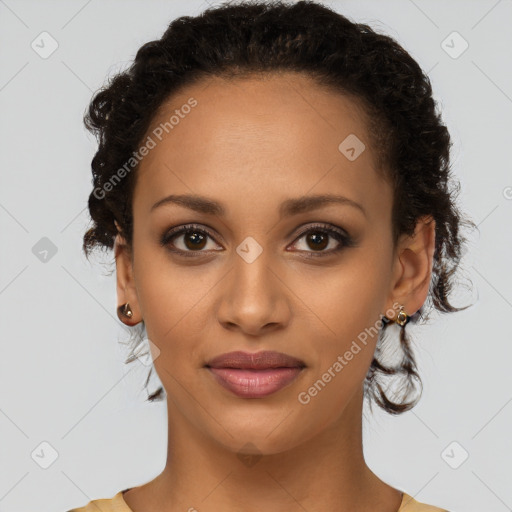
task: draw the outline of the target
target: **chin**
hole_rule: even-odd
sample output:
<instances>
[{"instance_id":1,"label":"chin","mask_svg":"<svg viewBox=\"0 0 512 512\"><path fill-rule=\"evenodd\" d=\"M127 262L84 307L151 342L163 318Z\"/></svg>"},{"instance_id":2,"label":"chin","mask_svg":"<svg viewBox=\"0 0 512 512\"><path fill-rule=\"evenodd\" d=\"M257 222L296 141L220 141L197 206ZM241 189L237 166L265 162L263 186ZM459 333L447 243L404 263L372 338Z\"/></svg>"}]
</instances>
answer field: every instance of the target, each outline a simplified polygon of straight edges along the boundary
<instances>
[{"instance_id":1,"label":"chin","mask_svg":"<svg viewBox=\"0 0 512 512\"><path fill-rule=\"evenodd\" d=\"M233 453L243 455L275 455L292 449L314 436L314 432L305 430L303 425L300 427L292 422L297 421L297 415L290 412L289 408L279 408L280 414L276 415L275 409L269 415L253 413L244 417L239 410L234 412L235 417L224 415L218 418L218 422L209 425L215 430L210 430L208 434L211 439Z\"/></svg>"}]
</instances>

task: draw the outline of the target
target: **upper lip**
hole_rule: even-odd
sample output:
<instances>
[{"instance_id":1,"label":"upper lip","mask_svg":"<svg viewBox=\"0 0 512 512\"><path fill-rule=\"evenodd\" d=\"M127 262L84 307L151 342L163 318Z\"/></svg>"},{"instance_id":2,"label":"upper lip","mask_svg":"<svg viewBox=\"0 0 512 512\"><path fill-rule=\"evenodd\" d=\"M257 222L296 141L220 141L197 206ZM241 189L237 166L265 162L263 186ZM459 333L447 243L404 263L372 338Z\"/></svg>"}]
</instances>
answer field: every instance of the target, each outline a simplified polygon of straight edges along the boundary
<instances>
[{"instance_id":1,"label":"upper lip","mask_svg":"<svg viewBox=\"0 0 512 512\"><path fill-rule=\"evenodd\" d=\"M304 362L299 359L280 352L270 351L264 351L253 353L237 351L222 354L208 361L205 366L213 368L227 368L250 369L262 369L286 367L305 367Z\"/></svg>"}]
</instances>

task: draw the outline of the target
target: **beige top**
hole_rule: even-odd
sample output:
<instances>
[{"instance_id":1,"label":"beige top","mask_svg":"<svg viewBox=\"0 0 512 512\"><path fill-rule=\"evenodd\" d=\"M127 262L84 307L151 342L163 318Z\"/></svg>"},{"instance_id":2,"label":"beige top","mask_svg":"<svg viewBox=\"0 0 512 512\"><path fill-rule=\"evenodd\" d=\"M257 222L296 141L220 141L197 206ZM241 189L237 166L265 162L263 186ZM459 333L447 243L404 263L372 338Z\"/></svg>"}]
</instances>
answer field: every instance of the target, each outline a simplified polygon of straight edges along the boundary
<instances>
[{"instance_id":1,"label":"beige top","mask_svg":"<svg viewBox=\"0 0 512 512\"><path fill-rule=\"evenodd\" d=\"M128 506L123 497L123 492L129 489L125 489L109 499L99 499L91 501L83 507L70 510L66 512L133 512ZM449 512L443 509L418 502L406 493L403 493L403 498L399 510L396 512Z\"/></svg>"}]
</instances>

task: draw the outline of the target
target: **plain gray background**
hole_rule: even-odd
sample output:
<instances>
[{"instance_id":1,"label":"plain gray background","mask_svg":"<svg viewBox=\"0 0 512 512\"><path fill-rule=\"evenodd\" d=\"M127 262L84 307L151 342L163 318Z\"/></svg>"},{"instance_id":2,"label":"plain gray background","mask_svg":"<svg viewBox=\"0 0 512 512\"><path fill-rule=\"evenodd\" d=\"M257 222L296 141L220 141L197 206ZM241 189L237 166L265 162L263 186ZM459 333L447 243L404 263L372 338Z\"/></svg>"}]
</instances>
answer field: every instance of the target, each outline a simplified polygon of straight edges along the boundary
<instances>
[{"instance_id":1,"label":"plain gray background","mask_svg":"<svg viewBox=\"0 0 512 512\"><path fill-rule=\"evenodd\" d=\"M148 369L137 361L125 366L127 331L116 318L115 275L107 276L100 256L88 263L81 253L82 234L88 225L86 203L90 188L90 162L97 146L81 120L92 94L110 75L126 67L144 42L159 38L170 21L180 15L196 15L214 0L160 1L30 1L0 0L0 225L1 229L0 302L1 336L0 383L0 511L59 512L95 499L111 497L122 489L147 482L161 472L165 463L167 429L165 403L149 404L142 388ZM366 459L372 470L387 482L425 502L441 506L453 512L499 512L512 509L511 432L512 409L511 358L512 274L510 270L512 247L512 169L510 151L512 138L511 1L370 0L366 1L323 1L354 20L363 22L398 39L428 73L453 139L452 168L462 183L460 204L479 226L480 233L473 233L463 266L474 287L469 292L461 286L455 304L476 303L467 311L445 316L433 315L430 325L411 329L425 392L416 409L396 418L377 411L364 425ZM44 36L46 51L55 39L59 47L45 59L30 46ZM51 459L55 449L57 459L45 470L40 466ZM49 249L45 262L40 259L43 248ZM155 390L159 380L152 380L150 391Z\"/></svg>"}]
</instances>

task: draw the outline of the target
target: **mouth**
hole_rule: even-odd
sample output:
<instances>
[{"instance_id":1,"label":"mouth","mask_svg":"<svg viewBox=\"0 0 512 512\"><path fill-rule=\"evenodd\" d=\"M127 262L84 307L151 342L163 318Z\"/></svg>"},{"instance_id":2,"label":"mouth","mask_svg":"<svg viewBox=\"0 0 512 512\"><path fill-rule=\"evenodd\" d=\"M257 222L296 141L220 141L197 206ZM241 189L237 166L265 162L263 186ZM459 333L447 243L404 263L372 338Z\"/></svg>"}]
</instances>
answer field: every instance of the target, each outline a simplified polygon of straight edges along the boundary
<instances>
[{"instance_id":1,"label":"mouth","mask_svg":"<svg viewBox=\"0 0 512 512\"><path fill-rule=\"evenodd\" d=\"M282 353L271 351L265 351L257 353L250 353L238 351L221 355L209 361L205 366L219 384L237 396L245 398L261 398L279 391L295 380L302 372L306 366L304 362L294 357Z\"/></svg>"}]
</instances>

